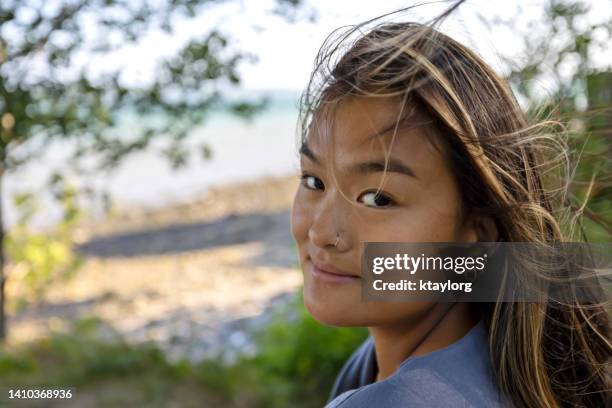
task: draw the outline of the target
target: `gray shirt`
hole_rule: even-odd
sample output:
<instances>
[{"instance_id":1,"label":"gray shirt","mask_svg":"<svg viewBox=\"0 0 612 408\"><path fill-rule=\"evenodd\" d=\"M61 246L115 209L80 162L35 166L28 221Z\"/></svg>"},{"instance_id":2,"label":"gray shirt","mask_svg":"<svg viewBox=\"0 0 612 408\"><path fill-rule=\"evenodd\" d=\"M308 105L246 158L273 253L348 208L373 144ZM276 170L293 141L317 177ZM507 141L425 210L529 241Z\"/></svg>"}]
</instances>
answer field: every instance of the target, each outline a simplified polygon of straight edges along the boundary
<instances>
[{"instance_id":1,"label":"gray shirt","mask_svg":"<svg viewBox=\"0 0 612 408\"><path fill-rule=\"evenodd\" d=\"M404 407L494 407L509 406L501 397L492 376L486 330L483 322L480 322L461 339L446 347L421 356L411 357L402 362L394 374L382 381L374 382L378 370L375 358L374 340L370 336L353 354L344 366L336 379L327 408Z\"/></svg>"}]
</instances>

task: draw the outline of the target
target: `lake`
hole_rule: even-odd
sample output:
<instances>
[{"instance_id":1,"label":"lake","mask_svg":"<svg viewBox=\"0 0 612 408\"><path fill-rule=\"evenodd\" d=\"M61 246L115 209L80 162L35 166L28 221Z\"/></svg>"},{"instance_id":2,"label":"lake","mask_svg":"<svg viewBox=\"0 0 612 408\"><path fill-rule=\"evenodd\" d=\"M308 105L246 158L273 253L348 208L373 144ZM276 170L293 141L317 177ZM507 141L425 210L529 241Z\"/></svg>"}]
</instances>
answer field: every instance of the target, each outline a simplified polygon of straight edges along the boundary
<instances>
[{"instance_id":1,"label":"lake","mask_svg":"<svg viewBox=\"0 0 612 408\"><path fill-rule=\"evenodd\" d=\"M157 207L190 200L201 195L210 187L268 176L286 175L297 172L299 160L296 151L297 101L300 91L257 91L271 99L268 107L249 123L226 112L214 112L202 127L194 129L186 145L193 147L195 153L187 166L173 171L167 161L152 149L132 154L115 169L109 172L101 172L88 176L68 171L70 183L79 186L94 186L98 191L107 190L118 208L138 206ZM39 198L38 211L31 224L36 227L50 227L59 220L61 213L45 187L45 182L54 169L66 171L72 144L68 142L57 142L48 148L42 157L6 177L4 189L3 202L8 227L15 224L17 216L11 197L18 193L35 192ZM205 143L212 149L212 157L207 160L201 158L199 145ZM100 210L92 203L85 205L94 216ZM139 118L132 118L128 121L138 123Z\"/></svg>"}]
</instances>

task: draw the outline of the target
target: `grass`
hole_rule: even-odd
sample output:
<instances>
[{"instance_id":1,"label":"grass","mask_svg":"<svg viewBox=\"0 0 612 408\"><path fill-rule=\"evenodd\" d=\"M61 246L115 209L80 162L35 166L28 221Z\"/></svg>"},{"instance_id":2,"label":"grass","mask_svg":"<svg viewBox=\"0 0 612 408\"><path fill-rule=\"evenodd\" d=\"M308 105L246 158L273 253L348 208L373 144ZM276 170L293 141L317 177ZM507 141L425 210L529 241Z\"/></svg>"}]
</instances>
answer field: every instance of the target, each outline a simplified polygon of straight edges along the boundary
<instances>
[{"instance_id":1,"label":"grass","mask_svg":"<svg viewBox=\"0 0 612 408\"><path fill-rule=\"evenodd\" d=\"M185 361L171 362L155 344L128 344L118 336L105 340L100 339L99 330L105 323L95 318L78 321L68 333L58 334L12 349L0 348L0 389L5 394L9 388L73 388L74 398L70 400L28 400L21 403L7 400L5 395L0 395L0 406L33 407L168 407L226 407L233 408L283 407L290 406L300 408L321 407L325 402L337 373L350 354L367 336L366 329L340 329L323 326L312 319L303 307L302 300L298 295L295 301L276 312L270 324L252 334L256 338L257 352L251 356L242 356L229 365L220 358L196 363Z\"/></svg>"}]
</instances>

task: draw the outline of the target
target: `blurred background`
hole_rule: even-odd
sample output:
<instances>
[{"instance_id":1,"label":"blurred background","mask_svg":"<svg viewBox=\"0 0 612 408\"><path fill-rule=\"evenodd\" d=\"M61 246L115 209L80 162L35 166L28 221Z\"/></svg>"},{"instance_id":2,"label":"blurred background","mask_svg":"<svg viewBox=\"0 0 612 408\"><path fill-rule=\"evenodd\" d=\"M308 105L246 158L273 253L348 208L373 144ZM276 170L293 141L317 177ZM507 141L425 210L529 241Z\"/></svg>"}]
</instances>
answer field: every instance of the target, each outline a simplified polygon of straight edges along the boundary
<instances>
[{"instance_id":1,"label":"blurred background","mask_svg":"<svg viewBox=\"0 0 612 408\"><path fill-rule=\"evenodd\" d=\"M289 225L290 204L298 184L297 101L308 81L315 56L322 42L334 29L414 4L406 1L241 0L2 0L0 7L0 266L0 388L74 387L74 397L68 401L41 401L39 406L127 406L322 407L340 366L368 333L364 330L323 327L308 316L301 303L301 276ZM566 124L575 159L580 158L571 187L570 203L584 215L583 238L608 243L612 232L612 2L551 0L522 2L467 0L440 29L470 46L510 81L524 110L533 118L550 117ZM452 4L443 2L420 6L403 14L400 19L425 22ZM0 405L18 405L0 396Z\"/></svg>"}]
</instances>

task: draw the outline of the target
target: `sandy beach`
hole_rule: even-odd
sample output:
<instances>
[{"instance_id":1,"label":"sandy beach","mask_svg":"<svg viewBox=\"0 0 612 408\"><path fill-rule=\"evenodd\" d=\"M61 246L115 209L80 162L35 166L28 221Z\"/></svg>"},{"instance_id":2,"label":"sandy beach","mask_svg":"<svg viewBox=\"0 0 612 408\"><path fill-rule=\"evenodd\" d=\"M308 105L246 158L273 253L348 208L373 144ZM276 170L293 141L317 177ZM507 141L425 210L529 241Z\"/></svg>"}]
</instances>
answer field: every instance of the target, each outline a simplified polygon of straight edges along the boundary
<instances>
[{"instance_id":1,"label":"sandy beach","mask_svg":"<svg viewBox=\"0 0 612 408\"><path fill-rule=\"evenodd\" d=\"M79 232L80 241L76 249L84 260L84 264L74 277L67 281L54 283L40 303L10 314L10 343L17 344L56 331L66 330L74 320L96 316L109 324L108 333L117 332L131 342L154 340L173 358L186 357L195 361L221 353L231 358L233 351L249 352L252 347L247 333L249 327L263 324L269 316L270 308L291 298L301 285L301 276L290 231L290 205L298 183L297 175L276 178L267 178L210 189L206 194L189 202L156 209L134 208L124 209L111 218L83 224ZM19 282L9 280L7 293L10 299L20 294Z\"/></svg>"}]
</instances>

